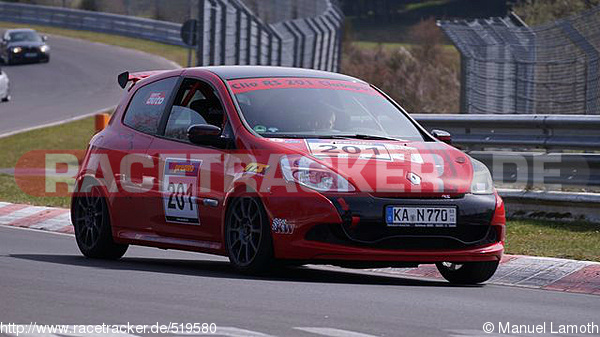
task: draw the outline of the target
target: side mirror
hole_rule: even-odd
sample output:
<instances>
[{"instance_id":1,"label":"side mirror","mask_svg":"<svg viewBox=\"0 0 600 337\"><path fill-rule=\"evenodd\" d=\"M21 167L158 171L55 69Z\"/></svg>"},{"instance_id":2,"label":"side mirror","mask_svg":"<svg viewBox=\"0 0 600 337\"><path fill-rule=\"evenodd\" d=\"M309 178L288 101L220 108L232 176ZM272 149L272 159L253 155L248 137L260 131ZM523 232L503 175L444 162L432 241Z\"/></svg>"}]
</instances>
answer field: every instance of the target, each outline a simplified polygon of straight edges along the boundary
<instances>
[{"instance_id":1,"label":"side mirror","mask_svg":"<svg viewBox=\"0 0 600 337\"><path fill-rule=\"evenodd\" d=\"M48 38L46 35L44 35L41 37L42 41L46 42Z\"/></svg>"},{"instance_id":2,"label":"side mirror","mask_svg":"<svg viewBox=\"0 0 600 337\"><path fill-rule=\"evenodd\" d=\"M196 124L190 126L187 131L188 138L192 144L207 145L214 145L221 142L220 136L222 131L219 127L213 125L207 124Z\"/></svg>"},{"instance_id":3,"label":"side mirror","mask_svg":"<svg viewBox=\"0 0 600 337\"><path fill-rule=\"evenodd\" d=\"M436 139L447 144L451 145L452 143L452 138L450 133L446 131L442 130L432 130L431 133Z\"/></svg>"}]
</instances>

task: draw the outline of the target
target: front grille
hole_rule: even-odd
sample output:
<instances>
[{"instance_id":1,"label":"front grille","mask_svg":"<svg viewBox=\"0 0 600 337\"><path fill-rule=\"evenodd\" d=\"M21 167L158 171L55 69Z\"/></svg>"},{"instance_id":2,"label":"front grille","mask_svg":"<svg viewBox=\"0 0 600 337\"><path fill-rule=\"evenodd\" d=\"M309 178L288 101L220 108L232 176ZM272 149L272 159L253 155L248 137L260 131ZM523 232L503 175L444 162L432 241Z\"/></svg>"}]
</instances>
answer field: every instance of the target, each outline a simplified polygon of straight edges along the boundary
<instances>
[{"instance_id":1,"label":"front grille","mask_svg":"<svg viewBox=\"0 0 600 337\"><path fill-rule=\"evenodd\" d=\"M341 224L317 224L307 232L306 239L310 240L337 244L385 249L425 250L470 248L490 244L497 241L496 229L490 225L496 205L495 195L477 195L468 194L449 198L389 198L369 196L356 196L330 197L330 201L336 208L342 220ZM457 227L446 228L402 227L389 227L385 221L385 211L386 207L395 205L414 206L436 206L457 207ZM352 226L353 219L359 221L356 225Z\"/></svg>"},{"instance_id":2,"label":"front grille","mask_svg":"<svg viewBox=\"0 0 600 337\"><path fill-rule=\"evenodd\" d=\"M365 224L361 223L357 228L351 229L341 224L322 224L316 225L309 230L306 235L306 240L328 243L380 249L421 250L455 249L468 248L487 245L497 241L497 234L495 229L488 225L466 225L455 228L438 228L434 229L422 228L389 228L384 224Z\"/></svg>"},{"instance_id":3,"label":"front grille","mask_svg":"<svg viewBox=\"0 0 600 337\"><path fill-rule=\"evenodd\" d=\"M35 47L30 47L24 46L19 48L21 48L21 53L30 52L39 52L39 48Z\"/></svg>"}]
</instances>

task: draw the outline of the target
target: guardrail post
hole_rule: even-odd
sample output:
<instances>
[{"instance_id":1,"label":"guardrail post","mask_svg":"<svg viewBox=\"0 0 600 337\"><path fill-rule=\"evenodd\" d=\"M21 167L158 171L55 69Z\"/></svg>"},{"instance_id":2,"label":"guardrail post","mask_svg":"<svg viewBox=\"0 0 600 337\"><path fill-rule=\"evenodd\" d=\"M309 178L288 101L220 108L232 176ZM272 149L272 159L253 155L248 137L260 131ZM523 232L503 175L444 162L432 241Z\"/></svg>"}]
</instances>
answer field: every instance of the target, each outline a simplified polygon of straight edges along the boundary
<instances>
[{"instance_id":1,"label":"guardrail post","mask_svg":"<svg viewBox=\"0 0 600 337\"><path fill-rule=\"evenodd\" d=\"M219 0L221 7L221 23L220 21L221 34L220 45L221 43L220 50L220 64L225 66L226 62L226 47L227 25L227 3L223 0Z\"/></svg>"},{"instance_id":2,"label":"guardrail post","mask_svg":"<svg viewBox=\"0 0 600 337\"><path fill-rule=\"evenodd\" d=\"M598 83L599 75L599 53L593 45L567 20L562 20L559 24L561 28L571 41L586 54L587 63L586 68L585 95L584 101L586 114L600 114L598 103L599 87Z\"/></svg>"},{"instance_id":3,"label":"guardrail post","mask_svg":"<svg viewBox=\"0 0 600 337\"><path fill-rule=\"evenodd\" d=\"M199 9L198 14L198 18L199 24L197 37L196 60L197 66L204 66L204 48L205 14L205 8L206 0L199 0L198 7Z\"/></svg>"},{"instance_id":4,"label":"guardrail post","mask_svg":"<svg viewBox=\"0 0 600 337\"><path fill-rule=\"evenodd\" d=\"M208 45L209 49L209 65L215 65L216 51L217 44L216 39L216 5L215 0L209 0L210 6L210 16L209 21L210 19L209 32L209 41Z\"/></svg>"},{"instance_id":5,"label":"guardrail post","mask_svg":"<svg viewBox=\"0 0 600 337\"><path fill-rule=\"evenodd\" d=\"M108 124L108 123L110 119L110 115L106 113L95 114L95 131L98 132L102 131Z\"/></svg>"},{"instance_id":6,"label":"guardrail post","mask_svg":"<svg viewBox=\"0 0 600 337\"><path fill-rule=\"evenodd\" d=\"M299 63L300 67L304 67L304 63L305 45L306 38L304 33L298 26L295 21L290 21L290 25L296 30L300 37L300 41L299 46L300 46L299 55Z\"/></svg>"},{"instance_id":7,"label":"guardrail post","mask_svg":"<svg viewBox=\"0 0 600 337\"><path fill-rule=\"evenodd\" d=\"M237 8L236 9L236 33L235 54L235 61L236 65L239 65L241 61L241 41L242 27L241 23L242 19L242 13L241 9Z\"/></svg>"},{"instance_id":8,"label":"guardrail post","mask_svg":"<svg viewBox=\"0 0 600 337\"><path fill-rule=\"evenodd\" d=\"M263 31L261 26L257 21L257 44L256 49L257 55L256 60L257 60L256 64L259 65L263 64L262 63L262 37Z\"/></svg>"},{"instance_id":9,"label":"guardrail post","mask_svg":"<svg viewBox=\"0 0 600 337\"><path fill-rule=\"evenodd\" d=\"M252 20L249 14L247 12L246 14L246 23L247 21L246 28L246 64L249 65L251 64L251 54L252 42L251 44L252 38Z\"/></svg>"}]
</instances>

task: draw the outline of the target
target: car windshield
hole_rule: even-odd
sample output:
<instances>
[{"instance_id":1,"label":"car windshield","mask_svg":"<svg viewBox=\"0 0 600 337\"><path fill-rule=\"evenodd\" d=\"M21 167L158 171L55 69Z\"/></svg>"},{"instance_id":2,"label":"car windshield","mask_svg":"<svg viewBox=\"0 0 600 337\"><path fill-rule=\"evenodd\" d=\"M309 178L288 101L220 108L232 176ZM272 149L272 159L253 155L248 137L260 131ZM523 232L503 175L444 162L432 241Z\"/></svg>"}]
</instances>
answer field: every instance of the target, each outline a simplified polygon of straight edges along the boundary
<instances>
[{"instance_id":1,"label":"car windshield","mask_svg":"<svg viewBox=\"0 0 600 337\"><path fill-rule=\"evenodd\" d=\"M10 38L12 42L22 42L26 41L37 42L41 42L42 40L40 36L35 32L31 31L17 31L19 32L14 32L10 33Z\"/></svg>"},{"instance_id":2,"label":"car windshield","mask_svg":"<svg viewBox=\"0 0 600 337\"><path fill-rule=\"evenodd\" d=\"M264 137L322 138L347 137L365 138L374 137L410 140L423 140L421 133L415 126L395 105L366 83L349 81L314 78L289 78L256 78L232 80L228 81L240 107L243 117L253 130Z\"/></svg>"}]
</instances>

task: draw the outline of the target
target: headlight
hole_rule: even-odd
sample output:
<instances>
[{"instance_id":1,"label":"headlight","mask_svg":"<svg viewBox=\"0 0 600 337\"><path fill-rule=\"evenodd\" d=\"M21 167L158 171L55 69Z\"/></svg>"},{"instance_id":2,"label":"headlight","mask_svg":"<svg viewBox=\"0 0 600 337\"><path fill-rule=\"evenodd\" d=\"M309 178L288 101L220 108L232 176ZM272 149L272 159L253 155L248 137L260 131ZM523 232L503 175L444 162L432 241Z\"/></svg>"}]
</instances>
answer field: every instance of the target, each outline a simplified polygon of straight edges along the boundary
<instances>
[{"instance_id":1,"label":"headlight","mask_svg":"<svg viewBox=\"0 0 600 337\"><path fill-rule=\"evenodd\" d=\"M471 158L471 161L473 169L473 179L471 185L471 194L493 194L493 183L491 175L488 169L484 164L477 160Z\"/></svg>"},{"instance_id":2,"label":"headlight","mask_svg":"<svg viewBox=\"0 0 600 337\"><path fill-rule=\"evenodd\" d=\"M13 49L12 47L12 52L16 54L16 53L20 53L22 50L22 48L20 47L14 47Z\"/></svg>"},{"instance_id":3,"label":"headlight","mask_svg":"<svg viewBox=\"0 0 600 337\"><path fill-rule=\"evenodd\" d=\"M43 53L47 53L50 49L49 46L45 45L44 45L40 47L40 51Z\"/></svg>"},{"instance_id":4,"label":"headlight","mask_svg":"<svg viewBox=\"0 0 600 337\"><path fill-rule=\"evenodd\" d=\"M294 182L312 189L323 192L351 192L355 191L355 187L344 178L327 167L307 157L296 155L289 156L283 156L280 161L280 164L284 178L289 182Z\"/></svg>"}]
</instances>

